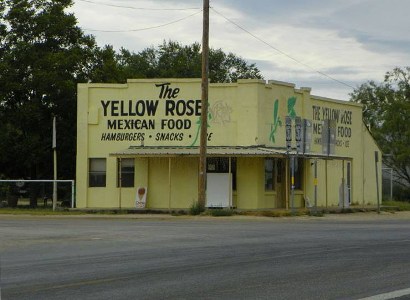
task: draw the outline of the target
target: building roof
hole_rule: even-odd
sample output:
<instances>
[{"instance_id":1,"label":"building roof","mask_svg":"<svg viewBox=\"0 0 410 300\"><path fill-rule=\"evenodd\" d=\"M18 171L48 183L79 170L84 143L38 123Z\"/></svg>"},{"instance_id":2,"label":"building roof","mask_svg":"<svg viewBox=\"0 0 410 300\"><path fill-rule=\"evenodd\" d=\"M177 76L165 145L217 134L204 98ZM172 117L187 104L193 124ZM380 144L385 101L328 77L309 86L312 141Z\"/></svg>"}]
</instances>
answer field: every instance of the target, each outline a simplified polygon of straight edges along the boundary
<instances>
[{"instance_id":1,"label":"building roof","mask_svg":"<svg viewBox=\"0 0 410 300\"><path fill-rule=\"evenodd\" d=\"M186 147L166 146L131 146L128 148L121 151L110 153L110 156L119 157L170 157L187 156L198 157L200 153L199 146ZM257 156L264 157L283 157L298 154L294 151L288 151L283 148L277 148L261 146L207 146L207 156L226 156L237 157L242 156L253 157ZM304 154L298 153L299 156L303 157L312 158L335 159L350 159L352 158L333 155L329 155L313 153Z\"/></svg>"}]
</instances>

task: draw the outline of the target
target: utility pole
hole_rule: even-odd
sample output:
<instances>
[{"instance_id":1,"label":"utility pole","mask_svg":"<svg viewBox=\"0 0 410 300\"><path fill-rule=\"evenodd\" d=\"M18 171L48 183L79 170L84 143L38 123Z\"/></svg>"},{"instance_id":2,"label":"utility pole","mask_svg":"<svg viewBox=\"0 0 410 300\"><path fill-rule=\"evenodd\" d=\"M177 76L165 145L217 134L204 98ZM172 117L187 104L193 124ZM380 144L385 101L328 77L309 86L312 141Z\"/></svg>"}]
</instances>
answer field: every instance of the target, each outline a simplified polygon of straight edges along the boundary
<instances>
[{"instance_id":1,"label":"utility pole","mask_svg":"<svg viewBox=\"0 0 410 300\"><path fill-rule=\"evenodd\" d=\"M209 60L209 0L203 0L203 26L202 49L202 81L201 88L202 86L201 103L201 121L200 144L199 174L198 195L198 202L201 207L205 207L206 199L206 159L207 137L208 94Z\"/></svg>"}]
</instances>

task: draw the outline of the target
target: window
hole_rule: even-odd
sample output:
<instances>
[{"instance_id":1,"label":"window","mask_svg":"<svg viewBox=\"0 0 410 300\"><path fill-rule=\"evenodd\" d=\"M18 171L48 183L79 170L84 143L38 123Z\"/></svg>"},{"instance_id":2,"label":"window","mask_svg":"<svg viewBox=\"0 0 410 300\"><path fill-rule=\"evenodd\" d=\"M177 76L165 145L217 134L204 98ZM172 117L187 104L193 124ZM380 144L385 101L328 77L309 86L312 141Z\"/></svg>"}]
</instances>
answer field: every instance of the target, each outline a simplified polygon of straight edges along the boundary
<instances>
[{"instance_id":1,"label":"window","mask_svg":"<svg viewBox=\"0 0 410 300\"><path fill-rule=\"evenodd\" d=\"M117 187L119 187L120 185L120 180L121 178L121 187L134 187L134 173L135 175L134 159L132 158L128 158L124 159L118 159L117 162Z\"/></svg>"},{"instance_id":2,"label":"window","mask_svg":"<svg viewBox=\"0 0 410 300\"><path fill-rule=\"evenodd\" d=\"M236 158L231 158L231 165L232 181L232 188L235 192L237 188L236 172L237 168Z\"/></svg>"},{"instance_id":3,"label":"window","mask_svg":"<svg viewBox=\"0 0 410 300\"><path fill-rule=\"evenodd\" d=\"M207 160L207 173L228 173L229 171L229 158L225 157L208 157ZM232 184L232 189L236 191L236 158L234 157L232 158L231 159L231 164Z\"/></svg>"},{"instance_id":4,"label":"window","mask_svg":"<svg viewBox=\"0 0 410 300\"><path fill-rule=\"evenodd\" d=\"M300 190L302 189L303 175L303 166L304 162L303 158L298 158L295 162L294 179L294 183L295 189ZM291 177L291 173L290 171L290 175Z\"/></svg>"},{"instance_id":5,"label":"window","mask_svg":"<svg viewBox=\"0 0 410 300\"><path fill-rule=\"evenodd\" d=\"M275 159L273 158L265 158L264 167L265 171L265 190L267 191L271 191L275 189Z\"/></svg>"},{"instance_id":6,"label":"window","mask_svg":"<svg viewBox=\"0 0 410 300\"><path fill-rule=\"evenodd\" d=\"M104 158L89 158L89 187L105 187L106 185L106 159Z\"/></svg>"}]
</instances>

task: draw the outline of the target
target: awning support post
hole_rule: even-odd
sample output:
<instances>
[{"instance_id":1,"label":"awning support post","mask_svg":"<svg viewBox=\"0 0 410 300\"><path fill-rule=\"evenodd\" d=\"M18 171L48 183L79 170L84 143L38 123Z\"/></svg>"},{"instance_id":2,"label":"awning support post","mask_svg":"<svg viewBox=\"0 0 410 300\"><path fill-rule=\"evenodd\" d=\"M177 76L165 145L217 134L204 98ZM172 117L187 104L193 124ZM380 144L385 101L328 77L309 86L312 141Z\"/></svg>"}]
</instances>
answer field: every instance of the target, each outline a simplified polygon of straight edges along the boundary
<instances>
[{"instance_id":1,"label":"awning support post","mask_svg":"<svg viewBox=\"0 0 410 300\"><path fill-rule=\"evenodd\" d=\"M118 181L119 189L119 209L121 209L122 203L121 195L122 191L122 160L121 156L118 160L118 169L119 183Z\"/></svg>"},{"instance_id":2,"label":"awning support post","mask_svg":"<svg viewBox=\"0 0 410 300\"><path fill-rule=\"evenodd\" d=\"M169 157L168 162L168 185L169 189L167 190L169 190L168 201L168 207L171 212L171 157Z\"/></svg>"}]
</instances>

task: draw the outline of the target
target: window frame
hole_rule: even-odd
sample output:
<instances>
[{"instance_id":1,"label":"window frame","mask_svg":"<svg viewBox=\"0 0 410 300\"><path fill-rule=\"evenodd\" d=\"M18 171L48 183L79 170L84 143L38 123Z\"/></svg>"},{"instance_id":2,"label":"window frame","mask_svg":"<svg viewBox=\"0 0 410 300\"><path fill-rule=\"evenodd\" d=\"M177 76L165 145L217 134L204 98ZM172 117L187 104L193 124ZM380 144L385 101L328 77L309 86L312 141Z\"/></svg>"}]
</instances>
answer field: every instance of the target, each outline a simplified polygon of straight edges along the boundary
<instances>
[{"instance_id":1,"label":"window frame","mask_svg":"<svg viewBox=\"0 0 410 300\"><path fill-rule=\"evenodd\" d=\"M135 158L117 158L117 187L126 188L131 188L135 187ZM132 163L124 165L124 161L128 162L132 162ZM130 170L125 170L125 168L130 168ZM120 183L120 179L121 181L121 186Z\"/></svg>"},{"instance_id":2,"label":"window frame","mask_svg":"<svg viewBox=\"0 0 410 300\"><path fill-rule=\"evenodd\" d=\"M295 161L297 164L297 170L295 170L294 175L294 190L303 190L304 172L304 159L300 157L298 157ZM290 173L290 183L291 181L291 177L292 175L290 171Z\"/></svg>"},{"instance_id":3,"label":"window frame","mask_svg":"<svg viewBox=\"0 0 410 300\"><path fill-rule=\"evenodd\" d=\"M107 176L107 159L105 158L89 158L88 163L88 187L94 188L95 187L106 187L107 181L106 182Z\"/></svg>"},{"instance_id":4,"label":"window frame","mask_svg":"<svg viewBox=\"0 0 410 300\"><path fill-rule=\"evenodd\" d=\"M232 190L235 191L237 190L237 180L236 176L237 172L237 158L235 157L207 157L206 165L207 173L229 173L229 158L231 161L231 170L232 186ZM211 166L213 161L215 161L215 169L210 169L210 164ZM222 161L226 159L227 161L225 162Z\"/></svg>"},{"instance_id":5,"label":"window frame","mask_svg":"<svg viewBox=\"0 0 410 300\"><path fill-rule=\"evenodd\" d=\"M264 160L264 188L266 192L271 192L276 191L276 158L272 157L265 157ZM267 169L267 163L270 162L271 164L271 170ZM270 179L270 185L271 183L270 187L268 181ZM267 175L270 175L270 178L268 178Z\"/></svg>"}]
</instances>

